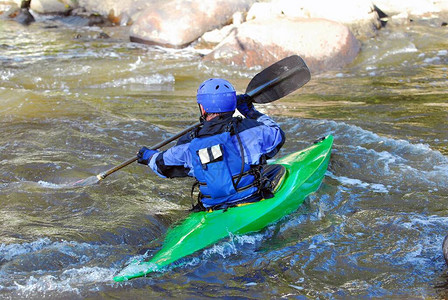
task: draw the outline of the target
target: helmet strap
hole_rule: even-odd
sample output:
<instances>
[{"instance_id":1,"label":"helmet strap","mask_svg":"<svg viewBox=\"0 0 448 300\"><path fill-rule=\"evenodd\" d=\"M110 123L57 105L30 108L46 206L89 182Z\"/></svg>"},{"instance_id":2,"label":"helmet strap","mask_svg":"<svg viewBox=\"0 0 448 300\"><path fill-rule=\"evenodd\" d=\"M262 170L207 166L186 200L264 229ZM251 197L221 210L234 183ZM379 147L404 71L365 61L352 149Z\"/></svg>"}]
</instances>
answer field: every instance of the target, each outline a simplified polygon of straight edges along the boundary
<instances>
[{"instance_id":1,"label":"helmet strap","mask_svg":"<svg viewBox=\"0 0 448 300\"><path fill-rule=\"evenodd\" d=\"M207 113L205 111L202 105L200 104L198 104L200 113L201 115L201 117L205 118Z\"/></svg>"}]
</instances>

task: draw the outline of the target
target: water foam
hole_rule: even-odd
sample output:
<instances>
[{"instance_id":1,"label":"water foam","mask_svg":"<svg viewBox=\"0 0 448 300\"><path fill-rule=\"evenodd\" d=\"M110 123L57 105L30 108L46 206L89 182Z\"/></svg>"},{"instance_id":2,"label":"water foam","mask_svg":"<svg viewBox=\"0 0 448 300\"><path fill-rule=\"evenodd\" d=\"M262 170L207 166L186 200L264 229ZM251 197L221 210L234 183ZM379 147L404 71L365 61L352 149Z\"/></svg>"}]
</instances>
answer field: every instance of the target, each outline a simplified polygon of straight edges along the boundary
<instances>
[{"instance_id":1,"label":"water foam","mask_svg":"<svg viewBox=\"0 0 448 300\"><path fill-rule=\"evenodd\" d=\"M223 258L226 258L232 255L238 254L242 247L249 245L255 246L265 238L266 234L261 233L248 235L235 235L229 232L229 241L224 241L220 243L214 245L210 248L203 250L203 256L205 260L215 255L219 255Z\"/></svg>"},{"instance_id":2,"label":"water foam","mask_svg":"<svg viewBox=\"0 0 448 300\"><path fill-rule=\"evenodd\" d=\"M17 293L24 297L35 296L36 293L45 295L49 294L54 295L54 291L58 295L65 293L78 294L91 284L93 289L99 283L112 283L113 275L117 270L113 268L105 268L85 265L90 261L96 259L102 260L110 254L108 249L101 249L101 246L71 241L52 241L48 238L41 238L35 241L20 244L0 245L0 259L8 265L10 261L13 267L11 272L9 268L2 268L1 277L7 280L11 285L5 285L5 281L0 286L0 290L4 290ZM57 253L61 253L72 259L65 263L66 270L62 265L60 270L46 269L45 260L41 262L37 261L33 262L41 257L46 257L54 255L56 260L59 260ZM20 266L20 271L16 271L15 265ZM26 270L25 268L29 263L30 269ZM59 263L64 264L61 260Z\"/></svg>"},{"instance_id":3,"label":"water foam","mask_svg":"<svg viewBox=\"0 0 448 300\"><path fill-rule=\"evenodd\" d=\"M59 184L52 183L40 180L39 182L38 180L38 184L43 187L46 188L56 189L61 188L61 185Z\"/></svg>"},{"instance_id":4,"label":"water foam","mask_svg":"<svg viewBox=\"0 0 448 300\"><path fill-rule=\"evenodd\" d=\"M343 185L354 186L369 189L377 193L389 193L389 192L388 188L384 185L380 183L370 183L364 182L358 179L349 178L344 176L337 176L332 173L332 172L328 171L327 170L326 175L327 176L334 179L338 181Z\"/></svg>"},{"instance_id":5,"label":"water foam","mask_svg":"<svg viewBox=\"0 0 448 300\"><path fill-rule=\"evenodd\" d=\"M83 267L79 268L75 268L67 270L58 275L45 275L38 277L30 276L25 283L22 284L15 282L18 293L26 297L40 293L45 295L53 292L57 292L57 294L69 293L80 294L82 289L83 291L86 285L102 283L110 283L113 279L112 275L117 270L112 270L107 268L91 267Z\"/></svg>"},{"instance_id":6,"label":"water foam","mask_svg":"<svg viewBox=\"0 0 448 300\"><path fill-rule=\"evenodd\" d=\"M88 252L93 253L99 257L105 256L99 251L101 246L92 244L72 241L60 241L52 242L49 238L45 237L32 242L28 242L20 244L11 244L7 245L3 243L0 246L0 258L6 261L12 261L20 256L24 256L28 254L38 253L44 251L53 251L65 254L79 259L85 263L86 258L85 254Z\"/></svg>"},{"instance_id":7,"label":"water foam","mask_svg":"<svg viewBox=\"0 0 448 300\"><path fill-rule=\"evenodd\" d=\"M0 244L0 258L5 259L3 260L9 261L18 256L24 254L36 252L41 250L53 244L49 238L42 238L30 243L16 244L5 245L4 243Z\"/></svg>"},{"instance_id":8,"label":"water foam","mask_svg":"<svg viewBox=\"0 0 448 300\"><path fill-rule=\"evenodd\" d=\"M423 189L427 187L431 189L448 189L448 158L438 151L432 149L426 144L413 144L406 140L383 137L377 134L359 127L341 122L322 120L299 120L289 131L298 136L304 135L303 139L309 139L310 132L318 132L315 136L323 136L331 134L335 137L333 153L339 156L338 160L348 166L343 170L350 171L356 170L358 176L363 176L364 180L357 178L360 182L350 181L355 185L365 185L366 178L376 183L369 183L369 187L385 192L392 185L399 187L404 187L415 184ZM348 179L356 174L346 177L334 174L335 178L348 184Z\"/></svg>"},{"instance_id":9,"label":"water foam","mask_svg":"<svg viewBox=\"0 0 448 300\"><path fill-rule=\"evenodd\" d=\"M160 74L155 74L150 76L139 76L127 78L118 79L111 82L107 82L102 84L96 85L91 86L91 88L129 88L130 85L140 85L149 88L166 84L174 84L175 80L174 76L171 74L164 75Z\"/></svg>"}]
</instances>

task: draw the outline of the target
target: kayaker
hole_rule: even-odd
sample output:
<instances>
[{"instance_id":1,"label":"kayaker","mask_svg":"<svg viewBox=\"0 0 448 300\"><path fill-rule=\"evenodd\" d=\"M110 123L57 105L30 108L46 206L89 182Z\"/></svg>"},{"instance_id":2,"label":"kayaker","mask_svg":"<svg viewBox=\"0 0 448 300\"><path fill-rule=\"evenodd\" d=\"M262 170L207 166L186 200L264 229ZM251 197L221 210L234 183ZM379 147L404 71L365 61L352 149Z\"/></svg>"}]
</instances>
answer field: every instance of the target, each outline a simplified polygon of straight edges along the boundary
<instances>
[{"instance_id":1,"label":"kayaker","mask_svg":"<svg viewBox=\"0 0 448 300\"><path fill-rule=\"evenodd\" d=\"M277 123L268 116L256 110L249 96L245 94L237 96L234 88L231 83L223 79L213 78L205 81L199 86L197 93L197 101L201 115L201 126L180 138L175 146L161 152L143 147L139 151L137 157L140 164L148 165L160 177L169 178L191 176L196 178L199 186L199 204L195 208L215 209L224 208L244 202L252 202L272 197L274 187L285 171L281 166L266 165L266 160L274 157L285 142L285 135ZM236 108L245 118L233 116Z\"/></svg>"}]
</instances>

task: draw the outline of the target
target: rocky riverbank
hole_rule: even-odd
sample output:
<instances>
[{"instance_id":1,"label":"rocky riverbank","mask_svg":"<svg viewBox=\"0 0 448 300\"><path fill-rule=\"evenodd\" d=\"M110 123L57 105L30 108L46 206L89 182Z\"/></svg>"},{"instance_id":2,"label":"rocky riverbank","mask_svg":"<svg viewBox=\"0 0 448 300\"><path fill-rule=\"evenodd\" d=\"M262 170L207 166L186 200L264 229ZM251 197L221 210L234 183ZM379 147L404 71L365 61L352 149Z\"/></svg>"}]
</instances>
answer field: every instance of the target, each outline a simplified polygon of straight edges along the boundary
<instances>
[{"instance_id":1,"label":"rocky riverbank","mask_svg":"<svg viewBox=\"0 0 448 300\"><path fill-rule=\"evenodd\" d=\"M134 42L177 48L191 46L209 50L203 59L251 67L259 65L265 66L283 57L293 54L299 54L304 58L313 72L318 72L341 68L353 61L361 50L362 41L376 35L382 27L409 23L418 18L438 18L441 26L446 26L448 19L444 19L448 14L448 0L423 0L417 1L387 0L341 0L337 1L323 0L306 1L298 0L274 0L259 2L252 0L215 0L211 1L189 0L124 0L120 1L106 0L0 0L0 13L2 18L13 19L24 24L30 24L37 15L55 15L76 18L78 26L129 26L129 39Z\"/></svg>"}]
</instances>

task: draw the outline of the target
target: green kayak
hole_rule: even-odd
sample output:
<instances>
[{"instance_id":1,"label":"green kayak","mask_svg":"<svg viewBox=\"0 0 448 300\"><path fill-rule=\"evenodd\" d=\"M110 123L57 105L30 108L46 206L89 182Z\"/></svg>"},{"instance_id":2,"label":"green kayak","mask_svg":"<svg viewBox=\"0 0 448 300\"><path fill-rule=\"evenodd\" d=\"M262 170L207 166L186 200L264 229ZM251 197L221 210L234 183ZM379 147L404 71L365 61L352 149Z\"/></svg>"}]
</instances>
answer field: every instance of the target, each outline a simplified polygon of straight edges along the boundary
<instances>
[{"instance_id":1,"label":"green kayak","mask_svg":"<svg viewBox=\"0 0 448 300\"><path fill-rule=\"evenodd\" d=\"M146 262L136 261L131 263L117 274L113 279L118 282L144 276L152 272L159 271L170 264L197 251L205 248L232 234L245 234L258 231L275 222L298 209L308 195L314 192L319 188L328 166L333 141L333 137L330 135L310 147L298 152L293 153L277 160L272 163L284 165L287 171L285 177L273 198L268 199L253 203L224 210L218 210L210 212L196 212L191 214L179 225L168 231L162 249Z\"/></svg>"}]
</instances>

